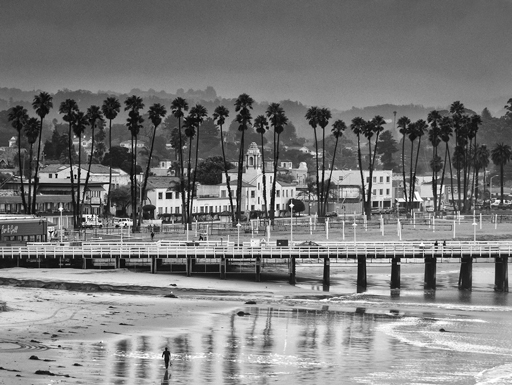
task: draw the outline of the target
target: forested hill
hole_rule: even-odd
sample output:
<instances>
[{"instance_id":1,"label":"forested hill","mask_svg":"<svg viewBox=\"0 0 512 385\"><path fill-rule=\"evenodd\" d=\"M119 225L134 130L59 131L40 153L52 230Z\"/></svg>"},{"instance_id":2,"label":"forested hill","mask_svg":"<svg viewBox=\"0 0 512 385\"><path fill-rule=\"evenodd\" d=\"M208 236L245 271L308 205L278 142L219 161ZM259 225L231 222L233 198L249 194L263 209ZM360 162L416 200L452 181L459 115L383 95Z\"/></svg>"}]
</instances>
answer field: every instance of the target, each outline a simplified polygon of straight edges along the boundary
<instances>
[{"instance_id":1,"label":"forested hill","mask_svg":"<svg viewBox=\"0 0 512 385\"><path fill-rule=\"evenodd\" d=\"M204 90L188 90L178 89L175 94L162 91L133 89L128 93L124 94L111 91L100 91L95 93L85 90L61 90L53 95L54 106L48 117L49 122L54 119L62 123L62 118L57 111L61 102L67 99L74 99L78 104L80 109L85 111L91 105L101 105L107 96L116 95L122 103L129 95L136 95L142 97L147 109L151 104L160 103L170 110L171 101L178 96L185 98L191 107L197 103L203 104L211 116L215 108L221 104L228 108L231 113L226 122L231 123L235 116L234 103L235 99L221 98L212 87L208 87ZM384 117L389 124L384 128L393 129L394 111L397 119L405 115L412 121L420 119L426 119L428 112L435 108L412 104L404 105L383 104L361 108L354 107L345 111L332 110L333 120L341 119L349 126L352 119L359 116L365 119L370 119L377 115ZM297 136L309 139L313 137L313 131L306 120L305 115L309 106L305 105L298 101L285 100L280 102L290 120L296 128ZM42 90L25 91L13 88L0 88L0 111L4 111L15 105L20 104L27 108L30 114L35 116L31 104L34 96ZM269 103L275 101L257 101L253 106L253 118L264 113ZM125 121L127 116L123 111L114 122L122 125ZM4 124L0 121L0 129L4 129ZM7 145L2 141L1 145ZM507 102L504 100L503 105Z\"/></svg>"}]
</instances>

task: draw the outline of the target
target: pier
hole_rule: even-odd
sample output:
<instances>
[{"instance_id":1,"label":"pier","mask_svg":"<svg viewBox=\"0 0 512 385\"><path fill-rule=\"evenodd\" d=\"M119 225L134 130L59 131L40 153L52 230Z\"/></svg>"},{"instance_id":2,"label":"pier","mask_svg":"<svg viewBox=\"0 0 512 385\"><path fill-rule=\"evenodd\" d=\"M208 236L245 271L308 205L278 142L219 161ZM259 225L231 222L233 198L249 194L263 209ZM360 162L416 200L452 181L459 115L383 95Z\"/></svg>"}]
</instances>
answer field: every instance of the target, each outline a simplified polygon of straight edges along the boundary
<instances>
[{"instance_id":1,"label":"pier","mask_svg":"<svg viewBox=\"0 0 512 385\"><path fill-rule=\"evenodd\" d=\"M0 248L0 268L11 267L68 267L88 269L95 268L145 268L155 274L159 272L187 274L218 273L221 279L228 279L231 269L237 268L241 271L254 273L256 281L260 281L266 266L277 264L288 266L290 284L296 284L296 266L312 262L323 265L323 291L329 291L331 266L350 263L357 265L357 290L364 291L367 287L367 264L384 263L390 265L390 289L400 289L401 264L414 263L423 263L425 267L424 286L425 290L436 290L436 264L448 261L460 263L459 290L472 290L472 267L475 262L495 263L494 291L508 292L508 261L512 251L512 242L449 242L445 245L426 245L422 243L406 242L328 242L304 246L299 243L291 244L284 242L269 243L262 246L255 246L250 243L236 244L232 242L187 242L162 240L157 242L104 242L30 243L25 246L7 247Z\"/></svg>"}]
</instances>

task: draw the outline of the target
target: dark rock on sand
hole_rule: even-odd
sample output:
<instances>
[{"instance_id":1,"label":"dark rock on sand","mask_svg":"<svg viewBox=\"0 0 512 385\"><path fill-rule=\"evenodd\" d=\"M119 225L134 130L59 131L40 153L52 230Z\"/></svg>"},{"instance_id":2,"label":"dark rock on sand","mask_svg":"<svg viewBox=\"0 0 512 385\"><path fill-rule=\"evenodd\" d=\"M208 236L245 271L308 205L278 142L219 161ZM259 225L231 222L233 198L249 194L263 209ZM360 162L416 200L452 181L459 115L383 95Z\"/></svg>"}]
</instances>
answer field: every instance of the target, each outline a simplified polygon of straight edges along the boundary
<instances>
[{"instance_id":1,"label":"dark rock on sand","mask_svg":"<svg viewBox=\"0 0 512 385\"><path fill-rule=\"evenodd\" d=\"M244 311L240 311L236 313L238 314L237 315L241 317L250 315L250 313L242 312Z\"/></svg>"},{"instance_id":2,"label":"dark rock on sand","mask_svg":"<svg viewBox=\"0 0 512 385\"><path fill-rule=\"evenodd\" d=\"M245 303L245 304L250 305L256 305L256 302L251 300L246 302Z\"/></svg>"},{"instance_id":3,"label":"dark rock on sand","mask_svg":"<svg viewBox=\"0 0 512 385\"><path fill-rule=\"evenodd\" d=\"M167 298L179 298L174 294L168 294L163 297Z\"/></svg>"}]
</instances>

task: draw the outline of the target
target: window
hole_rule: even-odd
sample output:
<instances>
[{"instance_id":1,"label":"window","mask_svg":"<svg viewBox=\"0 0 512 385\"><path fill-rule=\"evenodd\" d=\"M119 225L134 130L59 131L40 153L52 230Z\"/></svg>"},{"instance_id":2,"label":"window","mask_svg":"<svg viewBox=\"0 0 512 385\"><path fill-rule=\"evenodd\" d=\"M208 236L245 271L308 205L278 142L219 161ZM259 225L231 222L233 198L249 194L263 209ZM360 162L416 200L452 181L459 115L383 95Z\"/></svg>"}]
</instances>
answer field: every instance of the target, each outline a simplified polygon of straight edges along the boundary
<instances>
[{"instance_id":1,"label":"window","mask_svg":"<svg viewBox=\"0 0 512 385\"><path fill-rule=\"evenodd\" d=\"M255 198L255 191L253 190L251 190L251 198Z\"/></svg>"},{"instance_id":2,"label":"window","mask_svg":"<svg viewBox=\"0 0 512 385\"><path fill-rule=\"evenodd\" d=\"M390 178L388 175L386 178L386 182L389 183L390 182Z\"/></svg>"},{"instance_id":3,"label":"window","mask_svg":"<svg viewBox=\"0 0 512 385\"><path fill-rule=\"evenodd\" d=\"M162 199L163 198L163 194L164 193L160 192L158 194L158 199Z\"/></svg>"},{"instance_id":4,"label":"window","mask_svg":"<svg viewBox=\"0 0 512 385\"><path fill-rule=\"evenodd\" d=\"M373 189L372 195L373 194L375 197L376 195L376 189Z\"/></svg>"},{"instance_id":5,"label":"window","mask_svg":"<svg viewBox=\"0 0 512 385\"><path fill-rule=\"evenodd\" d=\"M373 183L376 183L377 182L377 178L375 175L373 178Z\"/></svg>"},{"instance_id":6,"label":"window","mask_svg":"<svg viewBox=\"0 0 512 385\"><path fill-rule=\"evenodd\" d=\"M221 193L221 198L225 198L226 196L226 190L222 190Z\"/></svg>"},{"instance_id":7,"label":"window","mask_svg":"<svg viewBox=\"0 0 512 385\"><path fill-rule=\"evenodd\" d=\"M200 213L203 213L204 211L204 207L200 207Z\"/></svg>"},{"instance_id":8,"label":"window","mask_svg":"<svg viewBox=\"0 0 512 385\"><path fill-rule=\"evenodd\" d=\"M251 211L254 211L255 210L255 206L253 205L251 205Z\"/></svg>"},{"instance_id":9,"label":"window","mask_svg":"<svg viewBox=\"0 0 512 385\"><path fill-rule=\"evenodd\" d=\"M181 193L177 192L176 191L175 198L175 199L179 199L179 194Z\"/></svg>"},{"instance_id":10,"label":"window","mask_svg":"<svg viewBox=\"0 0 512 385\"><path fill-rule=\"evenodd\" d=\"M390 189L386 189L386 195L389 195L390 193Z\"/></svg>"},{"instance_id":11,"label":"window","mask_svg":"<svg viewBox=\"0 0 512 385\"><path fill-rule=\"evenodd\" d=\"M158 213L161 214L162 214L162 210L163 212L162 207L158 207Z\"/></svg>"},{"instance_id":12,"label":"window","mask_svg":"<svg viewBox=\"0 0 512 385\"><path fill-rule=\"evenodd\" d=\"M366 183L369 183L370 179L369 177L366 177Z\"/></svg>"},{"instance_id":13,"label":"window","mask_svg":"<svg viewBox=\"0 0 512 385\"><path fill-rule=\"evenodd\" d=\"M280 190L276 190L276 197L280 197Z\"/></svg>"},{"instance_id":14,"label":"window","mask_svg":"<svg viewBox=\"0 0 512 385\"><path fill-rule=\"evenodd\" d=\"M276 206L277 210L280 210L280 204L277 204L277 208Z\"/></svg>"},{"instance_id":15,"label":"window","mask_svg":"<svg viewBox=\"0 0 512 385\"><path fill-rule=\"evenodd\" d=\"M172 199L172 192L166 192L166 199Z\"/></svg>"},{"instance_id":16,"label":"window","mask_svg":"<svg viewBox=\"0 0 512 385\"><path fill-rule=\"evenodd\" d=\"M180 213L180 208L178 207L175 208L175 213L178 214Z\"/></svg>"},{"instance_id":17,"label":"window","mask_svg":"<svg viewBox=\"0 0 512 385\"><path fill-rule=\"evenodd\" d=\"M383 189L380 189L379 191L379 195L381 195L382 197L383 193Z\"/></svg>"},{"instance_id":18,"label":"window","mask_svg":"<svg viewBox=\"0 0 512 385\"><path fill-rule=\"evenodd\" d=\"M51 179L52 178L52 174L49 174L49 178Z\"/></svg>"},{"instance_id":19,"label":"window","mask_svg":"<svg viewBox=\"0 0 512 385\"><path fill-rule=\"evenodd\" d=\"M383 183L383 177L382 175L379 179L380 183Z\"/></svg>"}]
</instances>

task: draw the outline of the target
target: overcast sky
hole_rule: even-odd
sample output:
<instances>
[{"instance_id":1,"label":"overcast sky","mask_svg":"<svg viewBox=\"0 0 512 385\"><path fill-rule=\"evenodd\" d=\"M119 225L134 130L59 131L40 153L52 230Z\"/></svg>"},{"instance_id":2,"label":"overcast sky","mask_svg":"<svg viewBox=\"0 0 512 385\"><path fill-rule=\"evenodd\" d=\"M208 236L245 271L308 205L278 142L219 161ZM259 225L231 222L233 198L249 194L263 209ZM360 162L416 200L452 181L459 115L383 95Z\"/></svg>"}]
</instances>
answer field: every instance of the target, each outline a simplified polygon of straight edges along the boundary
<instances>
[{"instance_id":1,"label":"overcast sky","mask_svg":"<svg viewBox=\"0 0 512 385\"><path fill-rule=\"evenodd\" d=\"M76 89L128 91L133 88L175 91L179 88L203 89L211 84L222 97L235 97L244 91L258 100L276 101L284 99L298 100L309 105L321 105L340 109L386 103L417 104L436 107L460 100L469 107L478 109L485 101L498 97L512 97L512 0L264 0L115 0L3 0L0 5L0 86L55 91L63 88Z\"/></svg>"}]
</instances>

